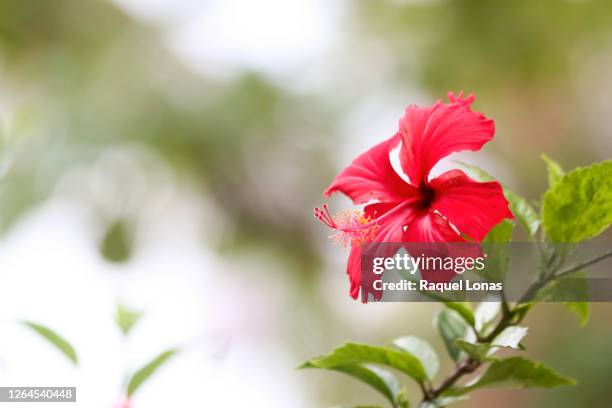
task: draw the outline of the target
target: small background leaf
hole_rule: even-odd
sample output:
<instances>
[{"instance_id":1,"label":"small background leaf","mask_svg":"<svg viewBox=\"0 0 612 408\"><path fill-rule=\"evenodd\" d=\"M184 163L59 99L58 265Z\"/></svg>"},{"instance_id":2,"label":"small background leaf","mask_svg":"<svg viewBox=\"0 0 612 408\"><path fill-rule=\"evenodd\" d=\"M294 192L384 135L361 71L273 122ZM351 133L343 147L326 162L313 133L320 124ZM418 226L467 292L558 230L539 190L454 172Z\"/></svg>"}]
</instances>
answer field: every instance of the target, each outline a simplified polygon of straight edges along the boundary
<instances>
[{"instance_id":1,"label":"small background leaf","mask_svg":"<svg viewBox=\"0 0 612 408\"><path fill-rule=\"evenodd\" d=\"M130 259L132 252L133 242L132 232L127 221L123 219L117 219L109 224L100 244L100 251L107 260L117 263L125 262Z\"/></svg>"},{"instance_id":2,"label":"small background leaf","mask_svg":"<svg viewBox=\"0 0 612 408\"><path fill-rule=\"evenodd\" d=\"M120 303L117 307L115 318L117 324L124 334L127 335L132 328L140 319L143 315L143 313L139 311L134 311L129 309L125 306Z\"/></svg>"},{"instance_id":3,"label":"small background leaf","mask_svg":"<svg viewBox=\"0 0 612 408\"><path fill-rule=\"evenodd\" d=\"M165 363L172 357L176 354L177 350L171 349L161 353L155 358L135 373L131 378L128 384L127 391L127 396L132 396L140 387L144 383Z\"/></svg>"},{"instance_id":4,"label":"small background leaf","mask_svg":"<svg viewBox=\"0 0 612 408\"><path fill-rule=\"evenodd\" d=\"M73 364L78 365L78 357L76 352L72 345L69 342L52 330L42 325L28 321L24 321L23 324L32 329L44 338L62 352L65 356L69 358Z\"/></svg>"}]
</instances>

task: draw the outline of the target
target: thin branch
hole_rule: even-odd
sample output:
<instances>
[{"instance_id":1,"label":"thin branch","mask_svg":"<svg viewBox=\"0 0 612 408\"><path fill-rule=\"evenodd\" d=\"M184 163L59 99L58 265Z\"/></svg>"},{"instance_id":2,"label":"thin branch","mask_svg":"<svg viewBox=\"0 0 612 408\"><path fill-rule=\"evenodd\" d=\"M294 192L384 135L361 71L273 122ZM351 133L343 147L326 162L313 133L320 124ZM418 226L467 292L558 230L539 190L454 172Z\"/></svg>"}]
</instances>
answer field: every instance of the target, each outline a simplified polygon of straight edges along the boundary
<instances>
[{"instance_id":1,"label":"thin branch","mask_svg":"<svg viewBox=\"0 0 612 408\"><path fill-rule=\"evenodd\" d=\"M562 277L571 274L589 266L601 261L612 256L612 251L603 254L597 257L583 263L573 266L554 275L554 278Z\"/></svg>"},{"instance_id":2,"label":"thin branch","mask_svg":"<svg viewBox=\"0 0 612 408\"><path fill-rule=\"evenodd\" d=\"M557 273L556 271L562 266L560 265L553 269L552 273L548 274L531 285L525 293L519 300L518 303L525 303L531 301L534 295L551 281L558 278L569 275L612 256L612 251L603 254L590 260L574 266Z\"/></svg>"},{"instance_id":3,"label":"thin branch","mask_svg":"<svg viewBox=\"0 0 612 408\"><path fill-rule=\"evenodd\" d=\"M470 358L466 360L462 363L456 366L455 370L435 389L425 398L426 401L430 401L434 399L451 387L463 376L473 372L482 364L477 361Z\"/></svg>"}]
</instances>

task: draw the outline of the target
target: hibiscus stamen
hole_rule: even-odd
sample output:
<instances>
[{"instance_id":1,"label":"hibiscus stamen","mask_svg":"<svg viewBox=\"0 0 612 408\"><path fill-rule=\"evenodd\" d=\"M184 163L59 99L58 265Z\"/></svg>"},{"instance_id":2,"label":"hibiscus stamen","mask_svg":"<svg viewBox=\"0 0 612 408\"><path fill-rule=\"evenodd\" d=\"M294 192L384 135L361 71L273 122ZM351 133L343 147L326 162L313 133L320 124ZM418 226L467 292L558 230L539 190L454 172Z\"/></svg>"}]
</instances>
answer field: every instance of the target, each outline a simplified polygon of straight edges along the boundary
<instances>
[{"instance_id":1,"label":"hibiscus stamen","mask_svg":"<svg viewBox=\"0 0 612 408\"><path fill-rule=\"evenodd\" d=\"M394 216L399 212L422 200L420 197L412 197L388 211L379 217L374 218L365 215L362 211L356 210L346 210L334 216L329 213L327 204L323 204L321 208L315 208L314 213L315 217L325 224L338 232L330 236L334 241L345 246L349 244L358 246L364 243L373 241L383 220Z\"/></svg>"},{"instance_id":2,"label":"hibiscus stamen","mask_svg":"<svg viewBox=\"0 0 612 408\"><path fill-rule=\"evenodd\" d=\"M359 210L346 210L334 216L331 215L326 204L324 204L321 209L317 208L314 209L315 217L332 229L337 231L329 237L335 242L343 246L351 245L358 246L374 239L378 226L376 222L367 217Z\"/></svg>"}]
</instances>

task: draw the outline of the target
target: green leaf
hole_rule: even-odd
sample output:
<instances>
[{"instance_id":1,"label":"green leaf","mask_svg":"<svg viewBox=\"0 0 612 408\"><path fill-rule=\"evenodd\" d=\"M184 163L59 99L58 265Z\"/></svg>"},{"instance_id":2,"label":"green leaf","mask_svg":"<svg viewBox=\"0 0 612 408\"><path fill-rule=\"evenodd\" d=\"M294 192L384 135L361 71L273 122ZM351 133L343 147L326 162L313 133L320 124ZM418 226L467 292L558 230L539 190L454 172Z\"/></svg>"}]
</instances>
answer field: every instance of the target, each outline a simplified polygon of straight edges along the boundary
<instances>
[{"instance_id":1,"label":"green leaf","mask_svg":"<svg viewBox=\"0 0 612 408\"><path fill-rule=\"evenodd\" d=\"M78 365L78 357L76 352L72 345L66 340L55 332L47 327L41 325L30 321L24 321L23 324L32 329L52 344L58 349L68 358L69 358L74 365Z\"/></svg>"},{"instance_id":2,"label":"green leaf","mask_svg":"<svg viewBox=\"0 0 612 408\"><path fill-rule=\"evenodd\" d=\"M412 354L419 359L426 372L428 379L433 379L437 373L439 368L439 360L437 355L433 348L425 341L415 336L406 336L395 339L392 343L395 347Z\"/></svg>"},{"instance_id":3,"label":"green leaf","mask_svg":"<svg viewBox=\"0 0 612 408\"><path fill-rule=\"evenodd\" d=\"M461 349L457 345L455 341L457 339L463 339L467 333L468 327L464 319L462 319L458 313L452 310L444 309L437 315L434 323L438 332L442 338L449 354L453 360L458 361L461 353Z\"/></svg>"},{"instance_id":4,"label":"green leaf","mask_svg":"<svg viewBox=\"0 0 612 408\"><path fill-rule=\"evenodd\" d=\"M490 230L483 240L482 243L483 252L487 255L485 268L477 273L490 282L504 282L509 262L508 244L511 240L515 224L513 221L504 219Z\"/></svg>"},{"instance_id":5,"label":"green leaf","mask_svg":"<svg viewBox=\"0 0 612 408\"><path fill-rule=\"evenodd\" d=\"M532 387L547 388L569 385L574 385L575 381L558 373L541 363L532 361L521 357L511 357L493 361L482 376L473 384L459 389L455 389L449 392L449 394L463 394L480 388L497 387L507 387L528 388Z\"/></svg>"},{"instance_id":6,"label":"green leaf","mask_svg":"<svg viewBox=\"0 0 612 408\"><path fill-rule=\"evenodd\" d=\"M469 356L478 361L484 361L490 359L491 356L501 348L522 349L520 342L527 334L527 328L518 326L509 326L493 339L492 343L473 343L460 339L456 340L458 346L469 355Z\"/></svg>"},{"instance_id":7,"label":"green leaf","mask_svg":"<svg viewBox=\"0 0 612 408\"><path fill-rule=\"evenodd\" d=\"M127 391L127 396L132 396L140 387L145 382L165 363L178 352L176 349L171 349L161 353L150 362L134 373L130 380L128 384Z\"/></svg>"},{"instance_id":8,"label":"green leaf","mask_svg":"<svg viewBox=\"0 0 612 408\"><path fill-rule=\"evenodd\" d=\"M538 214L531 204L528 203L526 199L508 189L504 189L504 193L509 202L509 207L511 211L522 226L530 236L534 236L539 228L541 222Z\"/></svg>"},{"instance_id":9,"label":"green leaf","mask_svg":"<svg viewBox=\"0 0 612 408\"><path fill-rule=\"evenodd\" d=\"M412 354L405 351L401 351L391 348L352 343L346 343L324 356L310 360L310 364L319 368L331 369L338 366L350 364L378 364L394 368L406 374L421 384L426 378L426 373L424 368L419 359Z\"/></svg>"},{"instance_id":10,"label":"green leaf","mask_svg":"<svg viewBox=\"0 0 612 408\"><path fill-rule=\"evenodd\" d=\"M491 326L501 309L501 302L481 302L478 306L475 311L475 328L480 334L484 334L487 328Z\"/></svg>"},{"instance_id":11,"label":"green leaf","mask_svg":"<svg viewBox=\"0 0 612 408\"><path fill-rule=\"evenodd\" d=\"M547 166L548 176L548 184L550 188L563 177L565 173L561 166L555 161L546 155L542 153L541 157L545 162Z\"/></svg>"},{"instance_id":12,"label":"green leaf","mask_svg":"<svg viewBox=\"0 0 612 408\"><path fill-rule=\"evenodd\" d=\"M506 187L502 185L505 196L509 203L509 208L519 222L528 233L530 236L534 236L540 225L540 219L534 208L522 197ZM496 179L483 170L475 166L461 162L456 162L459 164L465 169L470 176L479 181L492 181Z\"/></svg>"},{"instance_id":13,"label":"green leaf","mask_svg":"<svg viewBox=\"0 0 612 408\"><path fill-rule=\"evenodd\" d=\"M326 369L343 373L359 380L369 385L378 391L390 401L392 405L397 403L401 385L394 375L388 371L372 365L349 364L331 367ZM299 368L320 368L308 362Z\"/></svg>"},{"instance_id":14,"label":"green leaf","mask_svg":"<svg viewBox=\"0 0 612 408\"><path fill-rule=\"evenodd\" d=\"M586 278L586 274L582 271L577 271L568 275L556 278L550 282L538 292L536 299L540 301L556 302L571 301L576 301L581 302L589 300L589 289L588 282Z\"/></svg>"},{"instance_id":15,"label":"green leaf","mask_svg":"<svg viewBox=\"0 0 612 408\"><path fill-rule=\"evenodd\" d=\"M468 356L475 360L480 361L484 361L492 348L492 344L478 343L474 343L461 339L457 339L456 343L460 349L466 352Z\"/></svg>"},{"instance_id":16,"label":"green leaf","mask_svg":"<svg viewBox=\"0 0 612 408\"><path fill-rule=\"evenodd\" d=\"M522 304L517 304L514 309L514 317L515 321L522 321L526 315L534 305L533 303L520 303Z\"/></svg>"},{"instance_id":17,"label":"green leaf","mask_svg":"<svg viewBox=\"0 0 612 408\"><path fill-rule=\"evenodd\" d=\"M574 313L578 317L580 326L585 327L589 321L590 315L590 302L563 302L566 309Z\"/></svg>"},{"instance_id":18,"label":"green leaf","mask_svg":"<svg viewBox=\"0 0 612 408\"><path fill-rule=\"evenodd\" d=\"M402 388L398 394L397 397L397 404L398 408L409 408L410 406L410 401L409 401L407 396L407 392L405 388Z\"/></svg>"},{"instance_id":19,"label":"green leaf","mask_svg":"<svg viewBox=\"0 0 612 408\"><path fill-rule=\"evenodd\" d=\"M513 221L507 219L503 219L500 223L496 224L488 233L485 237L482 242L486 243L505 244L509 243L511 241L514 228L515 224Z\"/></svg>"},{"instance_id":20,"label":"green leaf","mask_svg":"<svg viewBox=\"0 0 612 408\"><path fill-rule=\"evenodd\" d=\"M510 326L505 329L498 335L495 338L492 342L493 345L496 346L506 347L516 349L521 349L522 347L520 343L527 334L529 328L518 326Z\"/></svg>"},{"instance_id":21,"label":"green leaf","mask_svg":"<svg viewBox=\"0 0 612 408\"><path fill-rule=\"evenodd\" d=\"M470 303L466 302L444 302L444 305L448 308L454 310L471 326L475 326L475 320L473 311Z\"/></svg>"},{"instance_id":22,"label":"green leaf","mask_svg":"<svg viewBox=\"0 0 612 408\"><path fill-rule=\"evenodd\" d=\"M140 319L143 315L143 313L138 311L134 311L129 309L123 305L119 304L116 311L115 320L117 324L124 334L127 335L131 329Z\"/></svg>"},{"instance_id":23,"label":"green leaf","mask_svg":"<svg viewBox=\"0 0 612 408\"><path fill-rule=\"evenodd\" d=\"M543 198L542 217L544 230L550 242L563 243L574 243L597 236L607 229L612 222L612 161L605 161L585 168L579 168L566 174L550 189L546 192Z\"/></svg>"}]
</instances>

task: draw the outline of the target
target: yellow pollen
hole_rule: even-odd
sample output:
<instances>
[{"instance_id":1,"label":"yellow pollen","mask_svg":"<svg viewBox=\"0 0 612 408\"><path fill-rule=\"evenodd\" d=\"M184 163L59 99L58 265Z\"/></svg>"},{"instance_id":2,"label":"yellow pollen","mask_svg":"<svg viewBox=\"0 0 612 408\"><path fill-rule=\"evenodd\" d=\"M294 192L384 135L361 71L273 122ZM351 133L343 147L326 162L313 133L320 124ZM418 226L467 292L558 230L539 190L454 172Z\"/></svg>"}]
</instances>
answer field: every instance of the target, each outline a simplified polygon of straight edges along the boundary
<instances>
[{"instance_id":1,"label":"yellow pollen","mask_svg":"<svg viewBox=\"0 0 612 408\"><path fill-rule=\"evenodd\" d=\"M350 244L352 246L359 246L366 242L372 241L375 237L378 229L378 225L371 222L372 220L364 215L360 210L346 210L333 217L336 227L336 232L330 236L334 243L341 245L345 247Z\"/></svg>"}]
</instances>

